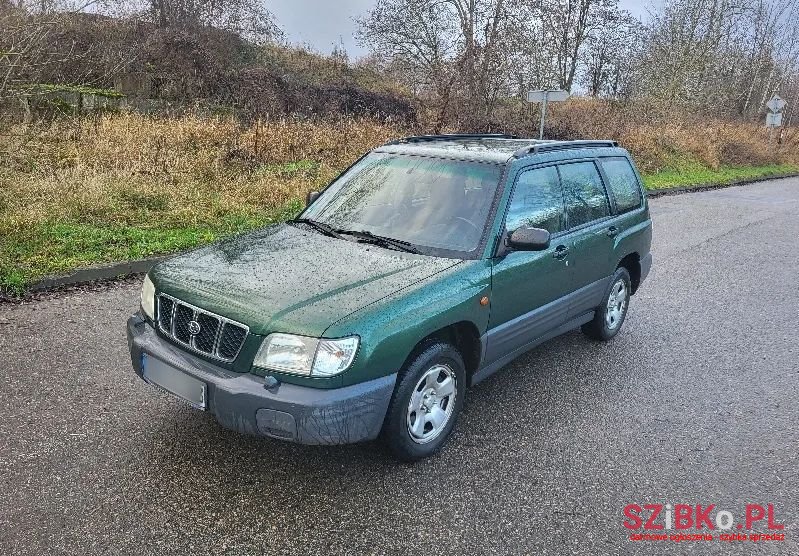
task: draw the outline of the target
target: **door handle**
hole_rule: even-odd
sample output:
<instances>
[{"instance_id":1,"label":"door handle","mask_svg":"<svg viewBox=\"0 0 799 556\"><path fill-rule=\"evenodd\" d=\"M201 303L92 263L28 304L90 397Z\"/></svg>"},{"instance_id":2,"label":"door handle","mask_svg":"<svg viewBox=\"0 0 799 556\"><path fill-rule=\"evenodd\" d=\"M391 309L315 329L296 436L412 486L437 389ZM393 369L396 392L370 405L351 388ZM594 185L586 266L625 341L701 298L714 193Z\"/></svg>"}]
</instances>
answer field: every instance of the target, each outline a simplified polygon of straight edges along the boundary
<instances>
[{"instance_id":1,"label":"door handle","mask_svg":"<svg viewBox=\"0 0 799 556\"><path fill-rule=\"evenodd\" d=\"M613 238L617 236L619 232L618 228L614 226L610 226L607 230L606 232L607 236Z\"/></svg>"},{"instance_id":2,"label":"door handle","mask_svg":"<svg viewBox=\"0 0 799 556\"><path fill-rule=\"evenodd\" d=\"M564 245L560 245L554 250L553 256L555 259L562 260L566 258L570 249Z\"/></svg>"}]
</instances>

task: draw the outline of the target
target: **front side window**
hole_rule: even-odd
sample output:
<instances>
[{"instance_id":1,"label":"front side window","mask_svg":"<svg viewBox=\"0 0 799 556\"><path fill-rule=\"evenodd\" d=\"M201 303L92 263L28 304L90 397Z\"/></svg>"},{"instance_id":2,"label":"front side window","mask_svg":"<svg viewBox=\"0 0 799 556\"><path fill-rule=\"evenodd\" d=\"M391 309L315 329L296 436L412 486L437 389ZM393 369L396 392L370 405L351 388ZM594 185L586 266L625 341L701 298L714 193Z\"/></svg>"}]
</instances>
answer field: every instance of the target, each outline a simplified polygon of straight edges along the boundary
<instances>
[{"instance_id":1,"label":"front side window","mask_svg":"<svg viewBox=\"0 0 799 556\"><path fill-rule=\"evenodd\" d=\"M445 255L449 252L474 252L479 246L498 185L502 169L500 165L399 154L371 153L339 178L303 213L301 217L319 221L337 230L350 231L363 231L409 243L435 254Z\"/></svg>"},{"instance_id":2,"label":"front side window","mask_svg":"<svg viewBox=\"0 0 799 556\"><path fill-rule=\"evenodd\" d=\"M636 175L629 161L624 158L608 158L600 160L608 181L608 186L614 197L618 212L623 212L641 206L642 198L638 180Z\"/></svg>"},{"instance_id":3,"label":"front side window","mask_svg":"<svg viewBox=\"0 0 799 556\"><path fill-rule=\"evenodd\" d=\"M564 230L564 223L563 198L557 170L553 167L544 167L523 172L517 180L506 221L506 229L511 232L521 226L547 229L551 234Z\"/></svg>"},{"instance_id":4,"label":"front side window","mask_svg":"<svg viewBox=\"0 0 799 556\"><path fill-rule=\"evenodd\" d=\"M579 162L560 165L558 167L564 192L569 227L573 228L610 215L607 196L599 172L593 162Z\"/></svg>"}]
</instances>

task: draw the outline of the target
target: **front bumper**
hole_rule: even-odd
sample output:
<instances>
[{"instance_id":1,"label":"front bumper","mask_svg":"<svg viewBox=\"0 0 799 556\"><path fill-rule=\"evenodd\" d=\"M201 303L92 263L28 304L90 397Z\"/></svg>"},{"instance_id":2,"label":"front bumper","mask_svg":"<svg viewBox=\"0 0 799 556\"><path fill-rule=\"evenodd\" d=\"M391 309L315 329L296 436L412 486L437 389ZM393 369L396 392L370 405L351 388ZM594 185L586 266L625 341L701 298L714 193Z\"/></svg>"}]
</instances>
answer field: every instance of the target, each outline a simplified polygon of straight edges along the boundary
<instances>
[{"instance_id":1,"label":"front bumper","mask_svg":"<svg viewBox=\"0 0 799 556\"><path fill-rule=\"evenodd\" d=\"M243 433L266 436L306 444L344 444L374 439L379 434L395 384L396 374L391 375L351 386L333 389L320 389L281 383L269 389L265 389L264 378L247 373L232 372L182 350L161 338L139 313L128 319L127 329L129 346L134 371L142 378L142 355L147 354L207 384L207 408L222 426Z\"/></svg>"}]
</instances>

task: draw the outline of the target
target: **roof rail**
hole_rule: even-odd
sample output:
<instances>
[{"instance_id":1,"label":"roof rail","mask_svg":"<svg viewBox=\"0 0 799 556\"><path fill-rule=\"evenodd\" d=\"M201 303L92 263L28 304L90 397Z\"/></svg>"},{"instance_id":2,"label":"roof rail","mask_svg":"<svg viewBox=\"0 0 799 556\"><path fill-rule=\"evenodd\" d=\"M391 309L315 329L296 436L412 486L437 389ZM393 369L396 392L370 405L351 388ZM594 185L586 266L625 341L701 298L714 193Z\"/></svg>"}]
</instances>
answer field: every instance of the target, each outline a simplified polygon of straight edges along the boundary
<instances>
[{"instance_id":1,"label":"roof rail","mask_svg":"<svg viewBox=\"0 0 799 556\"><path fill-rule=\"evenodd\" d=\"M617 147L619 142L611 140L576 140L574 141L553 141L534 144L524 147L518 150L513 154L513 158L519 158L528 155L562 150L588 148L613 147Z\"/></svg>"},{"instance_id":2,"label":"roof rail","mask_svg":"<svg viewBox=\"0 0 799 556\"><path fill-rule=\"evenodd\" d=\"M464 133L462 134L447 134L429 135L411 136L386 142L385 145L392 145L406 143L413 143L465 139L518 139L516 135L498 133L494 134L470 134Z\"/></svg>"}]
</instances>

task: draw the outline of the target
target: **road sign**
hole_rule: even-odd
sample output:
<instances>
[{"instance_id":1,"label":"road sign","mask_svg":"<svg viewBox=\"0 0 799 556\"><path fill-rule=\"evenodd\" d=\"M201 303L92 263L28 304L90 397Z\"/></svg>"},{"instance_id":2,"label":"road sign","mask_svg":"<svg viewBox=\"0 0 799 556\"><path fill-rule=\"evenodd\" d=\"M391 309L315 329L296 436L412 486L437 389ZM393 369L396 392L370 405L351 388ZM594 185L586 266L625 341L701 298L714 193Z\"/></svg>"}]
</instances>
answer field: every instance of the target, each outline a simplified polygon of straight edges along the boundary
<instances>
[{"instance_id":1,"label":"road sign","mask_svg":"<svg viewBox=\"0 0 799 556\"><path fill-rule=\"evenodd\" d=\"M766 104L770 111L776 113L781 112L786 105L786 101L777 95L775 94Z\"/></svg>"},{"instance_id":2,"label":"road sign","mask_svg":"<svg viewBox=\"0 0 799 556\"><path fill-rule=\"evenodd\" d=\"M766 116L766 123L767 127L779 127L782 125L782 121L783 113L768 113Z\"/></svg>"},{"instance_id":3,"label":"road sign","mask_svg":"<svg viewBox=\"0 0 799 556\"><path fill-rule=\"evenodd\" d=\"M569 92L562 90L536 90L527 92L527 101L533 103L542 103L539 131L539 139L543 139L543 134L545 122L547 106L548 102L561 102L567 100L569 97Z\"/></svg>"},{"instance_id":4,"label":"road sign","mask_svg":"<svg viewBox=\"0 0 799 556\"><path fill-rule=\"evenodd\" d=\"M533 103L540 103L545 101L552 102L558 102L567 100L569 96L569 92L562 90L537 90L527 92L527 101Z\"/></svg>"}]
</instances>

